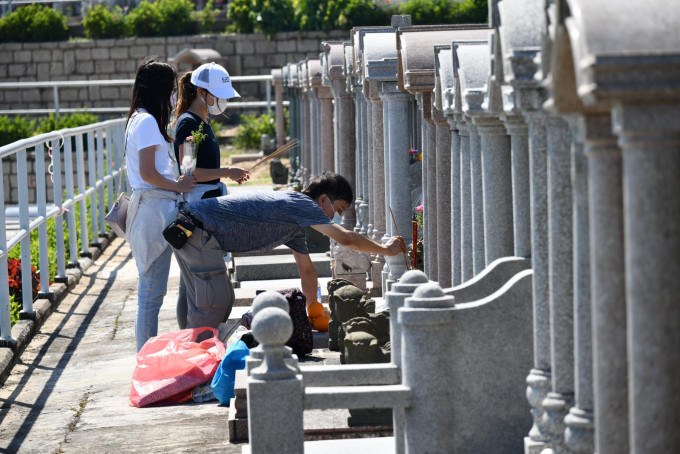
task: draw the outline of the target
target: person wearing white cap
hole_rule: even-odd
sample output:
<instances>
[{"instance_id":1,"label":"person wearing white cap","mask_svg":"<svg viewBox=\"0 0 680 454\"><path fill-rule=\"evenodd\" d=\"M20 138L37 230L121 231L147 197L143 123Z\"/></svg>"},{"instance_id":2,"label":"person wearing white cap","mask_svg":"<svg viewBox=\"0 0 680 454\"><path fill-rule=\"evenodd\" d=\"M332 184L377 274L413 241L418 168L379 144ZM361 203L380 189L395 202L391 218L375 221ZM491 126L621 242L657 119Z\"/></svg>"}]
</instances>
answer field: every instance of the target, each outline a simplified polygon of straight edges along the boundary
<instances>
[{"instance_id":1,"label":"person wearing white cap","mask_svg":"<svg viewBox=\"0 0 680 454\"><path fill-rule=\"evenodd\" d=\"M227 100L240 96L232 86L231 79L225 68L213 62L204 64L182 76L178 84L178 100L175 109L174 151L178 163L182 163L185 150L185 140L201 127L206 137L196 148L196 161L193 173L198 183L195 189L185 195L186 202L226 195L226 186L220 182L220 178L228 178L240 184L249 179L248 171L239 167L222 167L220 161L220 148L209 121L209 115L216 116L222 114L227 106ZM183 278L181 278L177 305L178 324L181 329L186 328L186 291Z\"/></svg>"}]
</instances>

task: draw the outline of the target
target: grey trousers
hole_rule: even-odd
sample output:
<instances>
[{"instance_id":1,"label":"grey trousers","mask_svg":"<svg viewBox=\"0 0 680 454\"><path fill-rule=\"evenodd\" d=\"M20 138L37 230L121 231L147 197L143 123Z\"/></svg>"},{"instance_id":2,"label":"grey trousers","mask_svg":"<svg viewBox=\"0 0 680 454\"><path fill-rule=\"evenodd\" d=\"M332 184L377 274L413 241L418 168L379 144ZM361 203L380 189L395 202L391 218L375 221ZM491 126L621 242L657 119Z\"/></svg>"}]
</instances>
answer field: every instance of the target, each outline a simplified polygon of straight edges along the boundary
<instances>
[{"instance_id":1,"label":"grey trousers","mask_svg":"<svg viewBox=\"0 0 680 454\"><path fill-rule=\"evenodd\" d=\"M211 327L216 328L221 323L227 320L232 309L235 299L234 289L228 276L227 269L224 259L224 253L213 236L200 228L196 228L193 234L181 249L173 249L186 285L187 317L187 328Z\"/></svg>"}]
</instances>

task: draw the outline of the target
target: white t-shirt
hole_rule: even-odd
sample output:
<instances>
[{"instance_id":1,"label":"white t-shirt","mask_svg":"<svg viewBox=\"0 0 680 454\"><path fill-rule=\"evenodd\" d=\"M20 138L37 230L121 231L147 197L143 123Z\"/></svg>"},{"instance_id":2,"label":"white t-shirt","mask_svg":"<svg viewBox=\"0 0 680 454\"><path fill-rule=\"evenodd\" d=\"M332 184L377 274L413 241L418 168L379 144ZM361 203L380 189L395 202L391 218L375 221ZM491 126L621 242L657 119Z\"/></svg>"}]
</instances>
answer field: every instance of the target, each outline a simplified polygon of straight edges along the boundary
<instances>
[{"instance_id":1,"label":"white t-shirt","mask_svg":"<svg viewBox=\"0 0 680 454\"><path fill-rule=\"evenodd\" d=\"M155 168L160 175L171 180L176 180L173 170L176 166L174 152L171 151L170 143L166 142L160 131L155 118L144 109L138 109L129 120L126 133L127 140L126 151L127 155L126 159L128 179L132 188L137 190L142 189L154 189L153 185L143 180L140 175L139 162L139 150L155 145L158 146L155 153Z\"/></svg>"}]
</instances>

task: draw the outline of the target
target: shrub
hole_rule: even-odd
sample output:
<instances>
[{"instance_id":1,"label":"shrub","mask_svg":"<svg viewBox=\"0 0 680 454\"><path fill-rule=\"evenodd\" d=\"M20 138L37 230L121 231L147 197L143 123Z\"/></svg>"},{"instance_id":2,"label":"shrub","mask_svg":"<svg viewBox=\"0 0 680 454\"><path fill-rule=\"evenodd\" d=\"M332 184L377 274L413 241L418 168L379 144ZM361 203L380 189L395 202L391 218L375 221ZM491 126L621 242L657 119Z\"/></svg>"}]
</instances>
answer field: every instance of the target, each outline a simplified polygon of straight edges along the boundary
<instances>
[{"instance_id":1,"label":"shrub","mask_svg":"<svg viewBox=\"0 0 680 454\"><path fill-rule=\"evenodd\" d=\"M251 16L253 12L252 4L251 0L233 0L228 7L227 17L229 21L227 28L228 32L239 33L253 33L255 20Z\"/></svg>"},{"instance_id":2,"label":"shrub","mask_svg":"<svg viewBox=\"0 0 680 454\"><path fill-rule=\"evenodd\" d=\"M192 14L192 18L200 24L200 28L201 32L205 33L209 33L214 31L216 19L220 12L219 10L214 7L214 0L208 0L208 1L203 9L199 11L194 11Z\"/></svg>"},{"instance_id":3,"label":"shrub","mask_svg":"<svg viewBox=\"0 0 680 454\"><path fill-rule=\"evenodd\" d=\"M275 117L273 113L271 114L256 115L254 114L241 116L241 121L234 139L234 145L240 148L253 149L259 149L261 144L261 134L267 134L271 137L276 137L275 122Z\"/></svg>"},{"instance_id":4,"label":"shrub","mask_svg":"<svg viewBox=\"0 0 680 454\"><path fill-rule=\"evenodd\" d=\"M399 13L396 8L390 6L383 2L378 3L371 0L347 0L346 5L339 14L336 21L336 28L347 30L357 26L385 26L390 24L391 15Z\"/></svg>"},{"instance_id":5,"label":"shrub","mask_svg":"<svg viewBox=\"0 0 680 454\"><path fill-rule=\"evenodd\" d=\"M463 0L461 3L453 0L408 0L401 8L401 14L407 14L411 15L413 24L417 25L471 23L485 23L487 20L488 9L487 4L487 0Z\"/></svg>"},{"instance_id":6,"label":"shrub","mask_svg":"<svg viewBox=\"0 0 680 454\"><path fill-rule=\"evenodd\" d=\"M130 11L125 20L126 28L129 33L135 36L145 37L158 36L160 35L160 25L163 20L157 7L147 1L142 1L138 6Z\"/></svg>"},{"instance_id":7,"label":"shrub","mask_svg":"<svg viewBox=\"0 0 680 454\"><path fill-rule=\"evenodd\" d=\"M95 123L99 121L97 116L82 110L69 115L58 115L51 112L48 117L42 118L38 121L38 125L35 133L40 134L67 128L73 128Z\"/></svg>"},{"instance_id":8,"label":"shrub","mask_svg":"<svg viewBox=\"0 0 680 454\"><path fill-rule=\"evenodd\" d=\"M111 11L105 4L100 4L88 10L83 21L84 32L86 37L94 39L115 38L121 38L125 33L125 22L122 9L117 6Z\"/></svg>"},{"instance_id":9,"label":"shrub","mask_svg":"<svg viewBox=\"0 0 680 454\"><path fill-rule=\"evenodd\" d=\"M17 10L0 19L0 42L29 42L58 41L68 39L68 31L67 20L63 13L54 10L43 5L35 4L18 7Z\"/></svg>"},{"instance_id":10,"label":"shrub","mask_svg":"<svg viewBox=\"0 0 680 454\"><path fill-rule=\"evenodd\" d=\"M2 115L0 118L0 147L22 139L30 137L34 132L36 122L25 117L17 116L11 118L8 116Z\"/></svg>"},{"instance_id":11,"label":"shrub","mask_svg":"<svg viewBox=\"0 0 680 454\"><path fill-rule=\"evenodd\" d=\"M189 0L161 0L153 4L157 9L161 18L159 26L159 31L161 36L168 36L191 35L198 31L197 23L192 20L192 13L194 9L194 4Z\"/></svg>"},{"instance_id":12,"label":"shrub","mask_svg":"<svg viewBox=\"0 0 680 454\"><path fill-rule=\"evenodd\" d=\"M9 290L10 296L14 296L16 301L22 301L23 296L22 287L22 261L14 258L8 258L8 270ZM31 280L32 298L36 298L40 289L39 276L36 270L35 266L31 266Z\"/></svg>"}]
</instances>

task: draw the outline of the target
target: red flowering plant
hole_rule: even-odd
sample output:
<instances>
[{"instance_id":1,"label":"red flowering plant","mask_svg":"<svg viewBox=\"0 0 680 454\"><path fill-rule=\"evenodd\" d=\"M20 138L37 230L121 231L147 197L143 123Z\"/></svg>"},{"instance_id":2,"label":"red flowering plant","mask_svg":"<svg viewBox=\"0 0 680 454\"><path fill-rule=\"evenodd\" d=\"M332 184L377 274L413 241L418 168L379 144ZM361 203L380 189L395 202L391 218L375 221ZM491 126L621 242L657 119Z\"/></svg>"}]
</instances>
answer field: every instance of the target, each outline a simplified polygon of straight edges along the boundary
<instances>
[{"instance_id":1,"label":"red flowering plant","mask_svg":"<svg viewBox=\"0 0 680 454\"><path fill-rule=\"evenodd\" d=\"M423 221L424 208L423 205L420 205L415 208L414 218L414 222L418 225L418 227L422 229L424 224Z\"/></svg>"},{"instance_id":2,"label":"red flowering plant","mask_svg":"<svg viewBox=\"0 0 680 454\"><path fill-rule=\"evenodd\" d=\"M23 297L22 290L22 267L21 260L10 258L8 258L8 270L9 292L11 298L13 296L15 301L21 302ZM35 300L40 289L39 278L39 274L34 266L31 267L32 283L32 296Z\"/></svg>"}]
</instances>

